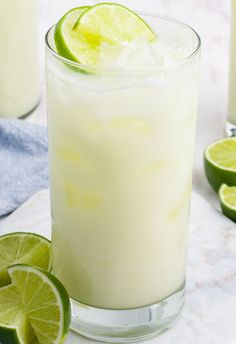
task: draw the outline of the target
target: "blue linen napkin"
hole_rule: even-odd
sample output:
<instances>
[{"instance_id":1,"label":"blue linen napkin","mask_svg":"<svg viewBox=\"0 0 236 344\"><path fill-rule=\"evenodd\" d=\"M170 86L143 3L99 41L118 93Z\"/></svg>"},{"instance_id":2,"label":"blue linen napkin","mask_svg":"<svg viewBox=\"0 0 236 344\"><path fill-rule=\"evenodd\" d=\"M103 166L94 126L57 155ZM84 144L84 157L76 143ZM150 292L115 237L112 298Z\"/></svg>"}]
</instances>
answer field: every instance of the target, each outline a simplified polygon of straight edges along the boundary
<instances>
[{"instance_id":1,"label":"blue linen napkin","mask_svg":"<svg viewBox=\"0 0 236 344\"><path fill-rule=\"evenodd\" d=\"M0 217L1 217L10 213L16 209L36 192L40 190L48 188L48 155L47 132L46 128L38 125L25 122L21 120L13 120L1 119L0 122Z\"/></svg>"}]
</instances>

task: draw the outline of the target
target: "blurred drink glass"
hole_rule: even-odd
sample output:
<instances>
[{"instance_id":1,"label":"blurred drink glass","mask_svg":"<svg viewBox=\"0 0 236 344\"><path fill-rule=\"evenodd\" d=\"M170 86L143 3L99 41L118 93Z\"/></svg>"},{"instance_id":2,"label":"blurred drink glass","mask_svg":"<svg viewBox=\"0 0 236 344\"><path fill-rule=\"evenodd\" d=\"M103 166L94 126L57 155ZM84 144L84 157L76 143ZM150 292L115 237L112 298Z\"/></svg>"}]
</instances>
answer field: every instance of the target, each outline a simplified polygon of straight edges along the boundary
<instances>
[{"instance_id":1,"label":"blurred drink glass","mask_svg":"<svg viewBox=\"0 0 236 344\"><path fill-rule=\"evenodd\" d=\"M230 63L229 84L229 93L228 114L228 121L226 127L226 129L228 136L236 136L236 0L232 0L231 7L231 48Z\"/></svg>"},{"instance_id":2,"label":"blurred drink glass","mask_svg":"<svg viewBox=\"0 0 236 344\"><path fill-rule=\"evenodd\" d=\"M38 34L37 30L38 22L38 15L37 0L0 0L0 117L10 118L17 117L21 117L31 112L36 106L39 101L40 95L39 66L38 53Z\"/></svg>"}]
</instances>

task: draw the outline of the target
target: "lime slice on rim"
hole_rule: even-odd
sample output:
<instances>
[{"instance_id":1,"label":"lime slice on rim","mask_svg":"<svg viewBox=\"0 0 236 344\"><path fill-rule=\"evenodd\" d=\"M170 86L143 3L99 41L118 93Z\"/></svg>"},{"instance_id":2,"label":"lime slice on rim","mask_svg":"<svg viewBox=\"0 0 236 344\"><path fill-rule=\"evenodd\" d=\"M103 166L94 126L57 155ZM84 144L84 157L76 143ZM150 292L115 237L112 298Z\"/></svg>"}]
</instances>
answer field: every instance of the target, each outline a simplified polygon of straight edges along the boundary
<instances>
[{"instance_id":1,"label":"lime slice on rim","mask_svg":"<svg viewBox=\"0 0 236 344\"><path fill-rule=\"evenodd\" d=\"M51 245L50 241L43 237L32 233L21 233L19 232L0 236L0 287L6 285L10 283L10 278L7 269L8 266L21 263L28 264L39 267L50 272L52 263L51 258Z\"/></svg>"},{"instance_id":2,"label":"lime slice on rim","mask_svg":"<svg viewBox=\"0 0 236 344\"><path fill-rule=\"evenodd\" d=\"M8 268L8 271L12 281L11 285L0 288L0 342L4 344L7 343L6 338L10 336L16 340L10 344L18 343L23 344L60 344L64 342L69 329L71 312L69 297L65 289L59 281L52 275L38 268L25 265L14 265Z\"/></svg>"},{"instance_id":3,"label":"lime slice on rim","mask_svg":"<svg viewBox=\"0 0 236 344\"><path fill-rule=\"evenodd\" d=\"M205 171L208 181L214 190L217 192L222 184L226 184L230 186L236 185L236 138L227 138L216 142L211 145L205 150L204 155L204 165Z\"/></svg>"},{"instance_id":4,"label":"lime slice on rim","mask_svg":"<svg viewBox=\"0 0 236 344\"><path fill-rule=\"evenodd\" d=\"M230 187L225 184L223 184L220 189L219 191L219 195L221 204L222 211L224 214L225 215L233 221L236 222L236 186Z\"/></svg>"},{"instance_id":5,"label":"lime slice on rim","mask_svg":"<svg viewBox=\"0 0 236 344\"><path fill-rule=\"evenodd\" d=\"M95 67L100 65L100 61L112 59L116 53L120 51L120 49L136 39L142 39L146 42L151 42L156 40L156 36L152 30L144 20L135 13L122 5L110 3L100 3L85 10L79 17L73 29L73 34L65 36L61 33L64 37L64 43L67 47L63 49L63 56L89 67ZM58 51L58 45L57 32L55 39ZM56 31L61 30L60 21Z\"/></svg>"},{"instance_id":6,"label":"lime slice on rim","mask_svg":"<svg viewBox=\"0 0 236 344\"><path fill-rule=\"evenodd\" d=\"M58 23L55 28L54 37L55 43L58 53L62 56L71 60L74 60L74 56L71 54L70 50L67 45L67 41L71 41L75 44L76 44L77 36L73 29L74 26L80 16L85 10L89 8L89 6L83 6L72 9L65 14Z\"/></svg>"}]
</instances>

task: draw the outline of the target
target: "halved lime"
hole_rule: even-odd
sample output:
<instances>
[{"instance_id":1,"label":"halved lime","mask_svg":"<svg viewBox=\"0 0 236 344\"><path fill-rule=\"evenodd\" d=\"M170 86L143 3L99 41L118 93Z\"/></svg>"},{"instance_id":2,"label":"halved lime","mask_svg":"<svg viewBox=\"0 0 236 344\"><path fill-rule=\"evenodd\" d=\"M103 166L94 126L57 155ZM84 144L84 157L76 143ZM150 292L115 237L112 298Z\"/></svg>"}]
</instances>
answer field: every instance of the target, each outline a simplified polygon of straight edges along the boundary
<instances>
[{"instance_id":1,"label":"halved lime","mask_svg":"<svg viewBox=\"0 0 236 344\"><path fill-rule=\"evenodd\" d=\"M227 138L216 142L212 144L205 150L204 155L204 162L205 172L208 180L213 189L217 192L222 184L226 184L230 186L236 186L236 138Z\"/></svg>"},{"instance_id":2,"label":"halved lime","mask_svg":"<svg viewBox=\"0 0 236 344\"><path fill-rule=\"evenodd\" d=\"M52 263L51 258L51 245L50 241L43 237L32 233L27 233L19 232L0 236L0 287L6 285L10 283L10 278L7 269L8 266L21 263L28 264L39 267L50 272Z\"/></svg>"},{"instance_id":3,"label":"halved lime","mask_svg":"<svg viewBox=\"0 0 236 344\"><path fill-rule=\"evenodd\" d=\"M142 39L148 42L156 40L156 36L152 30L144 20L138 15L122 5L111 3L100 3L85 10L79 17L73 29L73 34L68 35L64 35L64 45L67 47L62 49L65 57L89 67L95 67L99 65L101 61L112 59L114 56L120 49L136 39ZM57 32L61 30L60 24L57 28ZM58 45L57 33L55 39Z\"/></svg>"},{"instance_id":4,"label":"halved lime","mask_svg":"<svg viewBox=\"0 0 236 344\"><path fill-rule=\"evenodd\" d=\"M64 342L69 329L71 313L69 297L64 287L53 275L38 268L19 264L7 268L13 284L0 288L0 340L5 344L4 339L10 330L15 331L16 341L10 344L18 343L23 344L60 344Z\"/></svg>"},{"instance_id":5,"label":"halved lime","mask_svg":"<svg viewBox=\"0 0 236 344\"><path fill-rule=\"evenodd\" d=\"M80 16L85 10L89 8L89 6L83 6L72 9L65 14L58 23L55 28L54 37L55 43L58 53L62 56L67 58L71 60L74 60L74 56L72 55L67 42L71 40L71 44L76 44L77 36L77 35L73 30L73 28L75 24Z\"/></svg>"},{"instance_id":6,"label":"halved lime","mask_svg":"<svg viewBox=\"0 0 236 344\"><path fill-rule=\"evenodd\" d=\"M222 212L229 218L235 222L236 222L236 186L230 187L225 184L223 184L220 189L219 191L219 195L221 204Z\"/></svg>"}]
</instances>

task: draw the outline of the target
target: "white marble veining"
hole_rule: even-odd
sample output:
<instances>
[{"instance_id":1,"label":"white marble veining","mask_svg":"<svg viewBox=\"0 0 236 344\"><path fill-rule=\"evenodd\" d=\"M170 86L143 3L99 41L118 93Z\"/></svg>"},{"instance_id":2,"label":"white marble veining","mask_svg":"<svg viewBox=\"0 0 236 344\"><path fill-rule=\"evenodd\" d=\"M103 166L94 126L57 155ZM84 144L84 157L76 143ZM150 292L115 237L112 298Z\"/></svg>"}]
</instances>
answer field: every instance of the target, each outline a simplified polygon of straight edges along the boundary
<instances>
[{"instance_id":1,"label":"white marble veining","mask_svg":"<svg viewBox=\"0 0 236 344\"><path fill-rule=\"evenodd\" d=\"M150 344L236 344L236 331L235 327L236 311L236 231L235 224L226 218L201 197L193 192L192 200L190 228L190 242L187 275L187 289L186 302L183 314L177 323L172 329L160 336L146 342ZM9 232L20 231L35 232L50 237L50 215L49 196L48 191L43 191L34 196L14 213L11 215L0 224L0 232L4 234ZM85 344L94 342L75 334L71 331L65 344L74 344L78 343Z\"/></svg>"},{"instance_id":2,"label":"white marble veining","mask_svg":"<svg viewBox=\"0 0 236 344\"><path fill-rule=\"evenodd\" d=\"M199 116L197 131L196 150L194 168L194 188L197 193L202 195L206 200L194 193L192 200L190 235L190 243L188 265L188 278L186 304L182 317L172 329L164 334L147 342L153 344L236 344L236 338L236 228L235 224L228 220L217 210L218 206L217 198L208 185L203 172L202 159L203 149L211 142L223 136L227 109L227 93L229 42L229 17L230 0L120 0L119 2L137 10L168 15L184 21L194 27L202 37L202 61L200 85ZM44 191L36 195L14 213L0 223L0 233L12 231L32 231L47 235L50 230L50 216L48 192ZM33 115L28 120L39 123L46 124L44 69L44 50L43 35L47 28L51 25L69 8L99 1L65 0L40 0L40 54L42 62L42 100L40 105ZM88 343L95 343L71 332L65 344Z\"/></svg>"}]
</instances>

